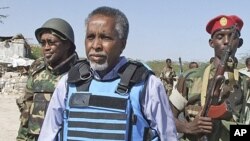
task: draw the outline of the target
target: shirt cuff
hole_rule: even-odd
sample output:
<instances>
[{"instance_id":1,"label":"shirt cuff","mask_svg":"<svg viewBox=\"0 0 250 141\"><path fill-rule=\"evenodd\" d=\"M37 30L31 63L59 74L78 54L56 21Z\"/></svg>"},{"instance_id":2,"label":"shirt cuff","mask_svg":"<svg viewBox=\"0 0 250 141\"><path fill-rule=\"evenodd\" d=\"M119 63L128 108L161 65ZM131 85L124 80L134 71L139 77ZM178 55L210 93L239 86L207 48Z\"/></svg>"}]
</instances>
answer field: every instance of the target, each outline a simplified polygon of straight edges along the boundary
<instances>
[{"instance_id":1,"label":"shirt cuff","mask_svg":"<svg viewBox=\"0 0 250 141\"><path fill-rule=\"evenodd\" d=\"M169 98L169 99L171 102L175 107L176 108L178 109L176 110L182 111L186 105L188 101L181 95L182 94L178 92L177 89L174 89L172 92L172 93Z\"/></svg>"}]
</instances>

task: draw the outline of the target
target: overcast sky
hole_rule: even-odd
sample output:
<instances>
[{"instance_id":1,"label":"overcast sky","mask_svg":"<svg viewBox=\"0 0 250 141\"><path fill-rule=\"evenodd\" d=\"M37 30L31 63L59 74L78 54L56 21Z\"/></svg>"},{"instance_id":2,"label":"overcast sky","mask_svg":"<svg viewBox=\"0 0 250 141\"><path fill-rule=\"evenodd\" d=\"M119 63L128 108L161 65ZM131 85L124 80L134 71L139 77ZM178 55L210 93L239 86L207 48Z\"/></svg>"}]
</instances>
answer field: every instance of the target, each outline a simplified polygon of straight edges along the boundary
<instances>
[{"instance_id":1,"label":"overcast sky","mask_svg":"<svg viewBox=\"0 0 250 141\"><path fill-rule=\"evenodd\" d=\"M218 15L224 14L229 15L233 14L237 15L243 19L244 23L242 31L242 38L244 39L244 43L235 56L240 57L250 53L250 7L250 0L231 0L233 1L227 0L0 0L0 7L8 6L10 9L1 9L0 14L9 16L3 20L4 24L0 24L0 36L12 36L21 33L27 38L29 43L38 43L34 35L34 31L42 25L47 20L54 17L66 19L72 26L75 32L75 42L79 56L85 57L84 42L85 34L84 21L88 14L94 9L100 6L108 6L117 8L124 12L128 19L130 24L130 30L126 48L123 54L128 57L145 61L152 60L165 60L167 57L177 61L180 56L182 60L191 61L208 61L213 54L213 49L208 44L208 40L210 36L205 29L208 21Z\"/></svg>"}]
</instances>

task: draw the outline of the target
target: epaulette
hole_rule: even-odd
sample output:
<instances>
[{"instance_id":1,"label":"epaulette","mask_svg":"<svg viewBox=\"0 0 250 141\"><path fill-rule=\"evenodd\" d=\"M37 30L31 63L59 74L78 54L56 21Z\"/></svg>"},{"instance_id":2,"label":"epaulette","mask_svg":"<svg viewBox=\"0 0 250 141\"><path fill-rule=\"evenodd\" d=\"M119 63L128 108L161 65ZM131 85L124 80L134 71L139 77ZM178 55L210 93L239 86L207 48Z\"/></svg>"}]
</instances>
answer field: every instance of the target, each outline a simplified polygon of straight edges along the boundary
<instances>
[{"instance_id":1,"label":"epaulette","mask_svg":"<svg viewBox=\"0 0 250 141\"><path fill-rule=\"evenodd\" d=\"M45 66L44 58L38 58L40 59L36 59L31 65L29 71L32 76L44 68Z\"/></svg>"},{"instance_id":2,"label":"epaulette","mask_svg":"<svg viewBox=\"0 0 250 141\"><path fill-rule=\"evenodd\" d=\"M117 93L121 94L125 94L129 92L133 85L146 81L149 75L154 75L154 72L148 67L142 63L137 61L131 60L128 61L128 62L119 69L118 74L119 75L121 79L117 87L116 92Z\"/></svg>"}]
</instances>

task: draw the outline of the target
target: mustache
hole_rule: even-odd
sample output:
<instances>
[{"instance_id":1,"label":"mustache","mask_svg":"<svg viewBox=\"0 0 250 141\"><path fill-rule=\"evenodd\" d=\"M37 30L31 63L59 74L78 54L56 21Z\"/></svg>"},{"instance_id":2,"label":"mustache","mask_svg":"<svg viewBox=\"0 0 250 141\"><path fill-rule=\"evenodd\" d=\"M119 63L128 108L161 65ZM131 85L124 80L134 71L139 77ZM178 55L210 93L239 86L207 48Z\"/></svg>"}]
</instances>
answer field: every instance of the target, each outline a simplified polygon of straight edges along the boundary
<instances>
[{"instance_id":1,"label":"mustache","mask_svg":"<svg viewBox=\"0 0 250 141\"><path fill-rule=\"evenodd\" d=\"M108 55L104 52L92 52L94 51L88 53L89 58L91 56L106 56Z\"/></svg>"}]
</instances>

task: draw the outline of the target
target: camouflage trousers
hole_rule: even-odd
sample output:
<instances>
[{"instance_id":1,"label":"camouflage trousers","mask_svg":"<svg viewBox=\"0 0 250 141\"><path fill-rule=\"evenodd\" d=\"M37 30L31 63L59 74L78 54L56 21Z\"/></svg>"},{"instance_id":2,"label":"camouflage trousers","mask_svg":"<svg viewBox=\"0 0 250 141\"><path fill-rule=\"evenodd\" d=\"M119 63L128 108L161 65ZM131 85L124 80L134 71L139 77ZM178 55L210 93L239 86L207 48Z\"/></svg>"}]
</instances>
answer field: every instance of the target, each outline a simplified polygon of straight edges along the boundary
<instances>
[{"instance_id":1,"label":"camouflage trousers","mask_svg":"<svg viewBox=\"0 0 250 141\"><path fill-rule=\"evenodd\" d=\"M20 118L20 126L18 132L18 134L16 138L16 141L37 141L38 139L38 135L32 134L31 135L28 131L28 123L30 112L30 108L32 104L32 102L28 100L22 96L16 100L17 106L18 106L21 113Z\"/></svg>"},{"instance_id":2,"label":"camouflage trousers","mask_svg":"<svg viewBox=\"0 0 250 141\"><path fill-rule=\"evenodd\" d=\"M28 133L28 127L25 127L21 125L20 126L17 137L16 136L16 141L37 141L38 139L38 135L36 135Z\"/></svg>"}]
</instances>

